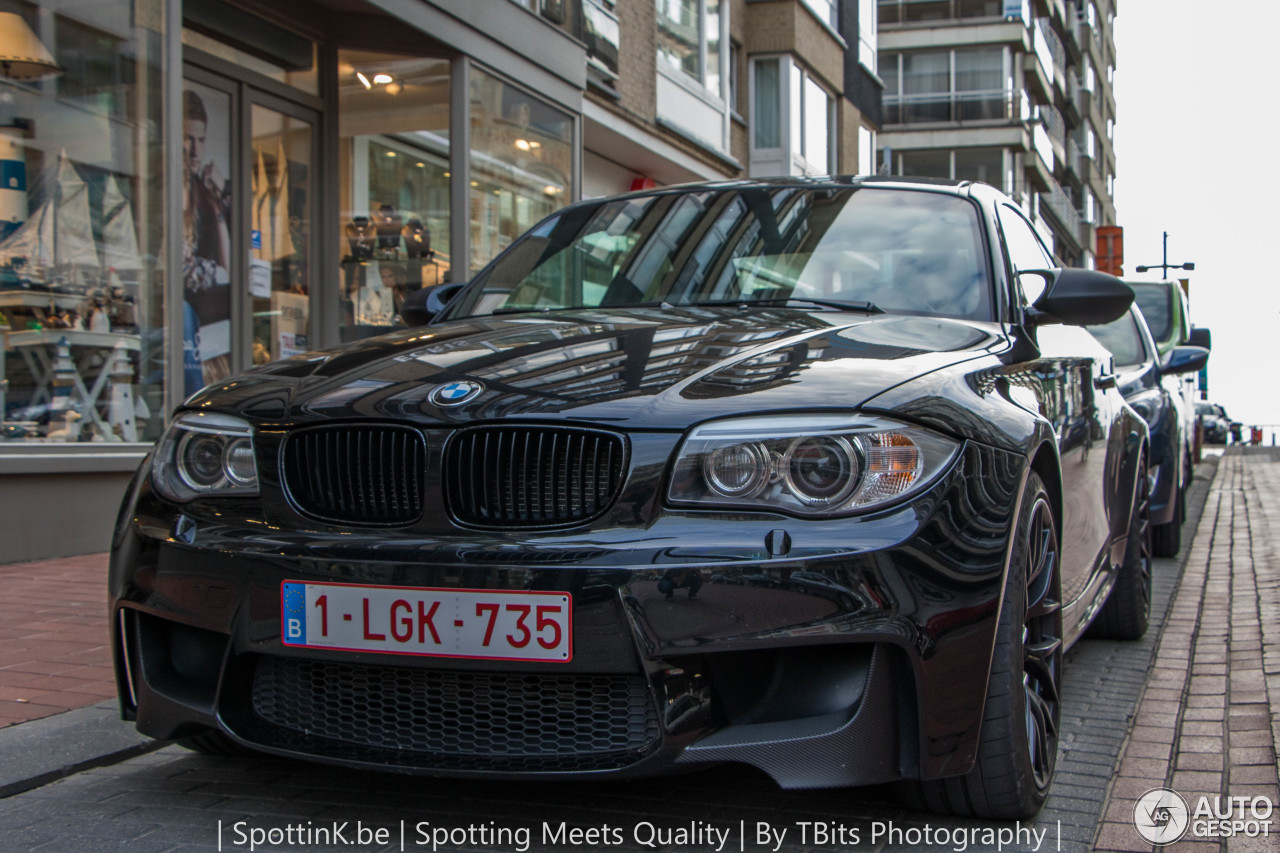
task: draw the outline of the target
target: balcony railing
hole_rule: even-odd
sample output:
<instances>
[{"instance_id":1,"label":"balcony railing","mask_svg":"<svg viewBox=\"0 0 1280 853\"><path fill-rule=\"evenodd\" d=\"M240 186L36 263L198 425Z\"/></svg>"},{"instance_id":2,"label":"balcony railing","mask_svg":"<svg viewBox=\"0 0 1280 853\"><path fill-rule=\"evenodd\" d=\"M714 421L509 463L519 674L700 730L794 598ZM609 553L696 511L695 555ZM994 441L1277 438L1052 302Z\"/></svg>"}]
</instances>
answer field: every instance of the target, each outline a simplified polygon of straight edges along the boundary
<instances>
[{"instance_id":1,"label":"balcony railing","mask_svg":"<svg viewBox=\"0 0 1280 853\"><path fill-rule=\"evenodd\" d=\"M1066 168L1080 178L1084 177L1081 168L1081 152L1079 147L1075 140L1068 138L1066 148Z\"/></svg>"},{"instance_id":2,"label":"balcony railing","mask_svg":"<svg viewBox=\"0 0 1280 853\"><path fill-rule=\"evenodd\" d=\"M1056 180L1049 179L1049 191L1040 193L1039 206L1041 211L1050 213L1058 222L1066 233L1072 236L1077 244L1079 240L1081 218L1070 198Z\"/></svg>"},{"instance_id":3,"label":"balcony railing","mask_svg":"<svg viewBox=\"0 0 1280 853\"><path fill-rule=\"evenodd\" d=\"M1066 124L1060 112L1054 107L1050 105L1038 105L1036 108L1041 122L1052 139L1065 146L1067 138Z\"/></svg>"},{"instance_id":4,"label":"balcony railing","mask_svg":"<svg viewBox=\"0 0 1280 853\"><path fill-rule=\"evenodd\" d=\"M1023 101L1025 93L1013 90L985 90L985 91L896 95L886 95L883 100L886 125L976 121L1018 121L1024 118Z\"/></svg>"},{"instance_id":5,"label":"balcony railing","mask_svg":"<svg viewBox=\"0 0 1280 853\"><path fill-rule=\"evenodd\" d=\"M1050 19L1042 17L1037 19L1036 26L1039 36L1044 40L1045 48L1048 52L1055 69L1064 69L1066 65L1066 49L1058 35L1052 29Z\"/></svg>"}]
</instances>

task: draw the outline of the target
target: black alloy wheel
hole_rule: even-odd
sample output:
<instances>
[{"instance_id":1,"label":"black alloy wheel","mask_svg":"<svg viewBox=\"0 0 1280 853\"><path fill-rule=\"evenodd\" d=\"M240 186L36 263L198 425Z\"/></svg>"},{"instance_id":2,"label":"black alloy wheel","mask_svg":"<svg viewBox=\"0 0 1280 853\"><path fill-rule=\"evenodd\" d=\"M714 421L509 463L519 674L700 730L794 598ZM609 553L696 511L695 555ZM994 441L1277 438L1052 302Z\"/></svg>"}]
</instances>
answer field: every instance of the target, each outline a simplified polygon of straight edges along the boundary
<instances>
[{"instance_id":1,"label":"black alloy wheel","mask_svg":"<svg viewBox=\"0 0 1280 853\"><path fill-rule=\"evenodd\" d=\"M963 776L905 783L898 788L913 807L940 813L1007 820L1028 818L1036 814L1045 802L1055 769L1060 727L1060 692L1063 648L1060 573L1060 540L1050 498L1042 479L1034 472L1029 474L1014 529L1011 558L996 634L983 718L974 767Z\"/></svg>"},{"instance_id":2,"label":"black alloy wheel","mask_svg":"<svg viewBox=\"0 0 1280 853\"><path fill-rule=\"evenodd\" d=\"M1032 507L1026 568L1026 613L1023 626L1023 683L1028 756L1037 789L1046 790L1052 778L1058 748L1062 654L1061 604L1058 593L1059 544L1051 507L1042 496Z\"/></svg>"},{"instance_id":3,"label":"black alloy wheel","mask_svg":"<svg viewBox=\"0 0 1280 853\"><path fill-rule=\"evenodd\" d=\"M1106 602L1088 631L1090 637L1126 640L1136 640L1144 635L1148 627L1152 594L1153 528L1150 518L1151 477L1147 474L1145 455L1141 461L1137 479L1134 505L1132 510L1124 561L1117 571L1115 582Z\"/></svg>"}]
</instances>

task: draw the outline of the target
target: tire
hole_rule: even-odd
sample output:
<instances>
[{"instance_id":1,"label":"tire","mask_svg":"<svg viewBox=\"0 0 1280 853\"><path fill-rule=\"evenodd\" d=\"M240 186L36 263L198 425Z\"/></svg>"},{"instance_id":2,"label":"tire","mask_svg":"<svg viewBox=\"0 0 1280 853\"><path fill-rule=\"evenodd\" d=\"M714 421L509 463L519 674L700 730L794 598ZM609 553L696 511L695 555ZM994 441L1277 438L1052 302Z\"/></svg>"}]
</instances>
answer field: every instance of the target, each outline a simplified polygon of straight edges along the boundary
<instances>
[{"instance_id":1,"label":"tire","mask_svg":"<svg viewBox=\"0 0 1280 853\"><path fill-rule=\"evenodd\" d=\"M1185 490L1180 487L1176 497L1176 505L1173 520L1165 524L1152 526L1152 552L1154 556L1167 558L1177 556L1181 546L1181 530L1185 513Z\"/></svg>"},{"instance_id":2,"label":"tire","mask_svg":"<svg viewBox=\"0 0 1280 853\"><path fill-rule=\"evenodd\" d=\"M198 735L181 738L176 741L179 745L190 750L207 755L223 757L260 757L261 754L242 746L219 731L209 730Z\"/></svg>"},{"instance_id":3,"label":"tire","mask_svg":"<svg viewBox=\"0 0 1280 853\"><path fill-rule=\"evenodd\" d=\"M1138 476L1138 492L1131 518L1124 560L1108 598L1088 632L1090 637L1125 640L1137 640L1145 634L1149 620L1152 581L1151 572L1154 527L1150 523L1150 481L1144 473ZM1137 470L1146 472L1145 459Z\"/></svg>"},{"instance_id":4,"label":"tire","mask_svg":"<svg viewBox=\"0 0 1280 853\"><path fill-rule=\"evenodd\" d=\"M1062 656L1062 619L1060 599L1060 540L1048 493L1040 477L1033 472L1029 478L1016 523L1014 549L1002 603L975 765L965 776L904 784L908 801L931 811L964 816L1006 820L1028 818L1039 812L1048 794L1056 762L1059 729Z\"/></svg>"}]
</instances>

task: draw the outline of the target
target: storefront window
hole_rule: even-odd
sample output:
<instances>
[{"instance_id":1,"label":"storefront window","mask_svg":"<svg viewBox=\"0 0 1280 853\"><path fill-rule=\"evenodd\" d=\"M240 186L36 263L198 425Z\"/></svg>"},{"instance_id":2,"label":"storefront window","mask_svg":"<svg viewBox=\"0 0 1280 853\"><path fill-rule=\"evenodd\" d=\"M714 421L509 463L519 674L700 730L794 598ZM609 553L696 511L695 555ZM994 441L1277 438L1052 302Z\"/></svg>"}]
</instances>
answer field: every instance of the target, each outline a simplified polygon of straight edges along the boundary
<instances>
[{"instance_id":1,"label":"storefront window","mask_svg":"<svg viewBox=\"0 0 1280 853\"><path fill-rule=\"evenodd\" d=\"M451 279L449 191L449 114L450 64L445 60L359 51L339 52L340 150L340 287L342 340L352 340L388 331L399 322L398 312L406 294Z\"/></svg>"},{"instance_id":2,"label":"storefront window","mask_svg":"<svg viewBox=\"0 0 1280 853\"><path fill-rule=\"evenodd\" d=\"M163 426L165 384L163 246L162 44L163 0L86 0L77 4L0 2L0 42L25 39L58 66L39 71L16 64L0 78L0 332L0 441L126 442L154 440Z\"/></svg>"},{"instance_id":3,"label":"storefront window","mask_svg":"<svg viewBox=\"0 0 1280 853\"><path fill-rule=\"evenodd\" d=\"M253 321L252 360L255 365L305 352L310 347L309 302L311 275L309 264L312 126L307 121L255 104L251 112L252 164L251 240L248 290L252 301Z\"/></svg>"},{"instance_id":4,"label":"storefront window","mask_svg":"<svg viewBox=\"0 0 1280 853\"><path fill-rule=\"evenodd\" d=\"M573 199L573 120L571 116L473 66L470 83L471 161L470 199L471 245L471 272L485 265L532 225Z\"/></svg>"}]
</instances>

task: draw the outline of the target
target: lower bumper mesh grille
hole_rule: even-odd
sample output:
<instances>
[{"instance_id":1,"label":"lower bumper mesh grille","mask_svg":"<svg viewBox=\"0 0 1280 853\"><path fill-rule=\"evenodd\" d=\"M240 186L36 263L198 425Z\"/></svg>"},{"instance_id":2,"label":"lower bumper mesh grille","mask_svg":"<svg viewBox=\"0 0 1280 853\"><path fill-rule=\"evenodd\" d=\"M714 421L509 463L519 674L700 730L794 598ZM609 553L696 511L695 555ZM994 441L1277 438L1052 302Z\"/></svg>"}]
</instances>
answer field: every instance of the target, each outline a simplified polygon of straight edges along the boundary
<instances>
[{"instance_id":1,"label":"lower bumper mesh grille","mask_svg":"<svg viewBox=\"0 0 1280 853\"><path fill-rule=\"evenodd\" d=\"M644 681L640 676L547 675L437 671L405 667L373 666L259 657L252 679L251 702L257 731L244 733L265 744L358 760L437 769L543 772L619 769L633 763L657 747L660 736L657 714Z\"/></svg>"}]
</instances>

